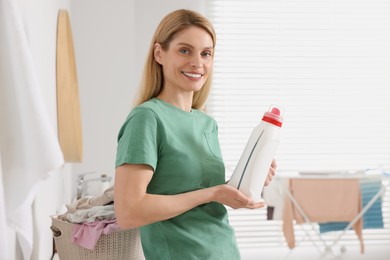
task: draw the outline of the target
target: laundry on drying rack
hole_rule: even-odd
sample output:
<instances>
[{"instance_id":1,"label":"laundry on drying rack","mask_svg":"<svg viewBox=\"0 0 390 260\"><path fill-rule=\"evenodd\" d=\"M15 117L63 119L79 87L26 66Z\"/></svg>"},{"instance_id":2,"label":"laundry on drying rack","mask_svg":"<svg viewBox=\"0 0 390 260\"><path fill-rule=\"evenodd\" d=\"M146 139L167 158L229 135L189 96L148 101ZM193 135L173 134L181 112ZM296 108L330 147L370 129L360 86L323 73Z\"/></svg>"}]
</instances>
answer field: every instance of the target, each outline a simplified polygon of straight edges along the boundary
<instances>
[{"instance_id":1,"label":"laundry on drying rack","mask_svg":"<svg viewBox=\"0 0 390 260\"><path fill-rule=\"evenodd\" d=\"M285 192L288 187L288 179L277 179L273 181L270 184L264 188L262 196L267 206L267 220L282 220L283 218L283 211L285 200Z\"/></svg>"},{"instance_id":2,"label":"laundry on drying rack","mask_svg":"<svg viewBox=\"0 0 390 260\"><path fill-rule=\"evenodd\" d=\"M307 223L307 221L314 222L343 221L352 221L358 215L362 208L361 197L359 183L358 179L290 179L289 191L300 208L291 200L286 198L283 214L283 231L289 248L295 248L295 239L293 225L293 219L298 224ZM359 239L362 253L364 252L364 247L362 235L362 221L359 217L353 227ZM301 214L300 209L305 213L305 217Z\"/></svg>"},{"instance_id":3,"label":"laundry on drying rack","mask_svg":"<svg viewBox=\"0 0 390 260\"><path fill-rule=\"evenodd\" d=\"M382 200L380 196L372 205L363 216L363 229L383 229L384 227L382 211ZM363 181L363 179L360 183L360 188L362 196L362 206L365 207L372 198L378 193L382 186L381 181ZM349 223L347 222L328 222L326 223L319 223L319 227L320 233L325 233L327 232L344 230Z\"/></svg>"}]
</instances>

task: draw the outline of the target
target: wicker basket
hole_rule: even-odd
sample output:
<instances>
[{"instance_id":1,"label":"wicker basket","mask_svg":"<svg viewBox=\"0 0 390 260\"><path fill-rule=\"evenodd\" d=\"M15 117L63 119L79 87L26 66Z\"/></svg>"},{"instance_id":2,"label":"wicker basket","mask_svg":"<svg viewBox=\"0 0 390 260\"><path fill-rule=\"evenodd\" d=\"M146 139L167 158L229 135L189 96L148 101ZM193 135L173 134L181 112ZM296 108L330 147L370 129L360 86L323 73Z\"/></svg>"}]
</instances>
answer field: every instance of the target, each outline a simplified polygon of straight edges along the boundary
<instances>
[{"instance_id":1,"label":"wicker basket","mask_svg":"<svg viewBox=\"0 0 390 260\"><path fill-rule=\"evenodd\" d=\"M127 259L136 260L145 260L141 246L139 229L124 230L111 233L107 235L101 235L94 250L88 250L76 244L71 241L72 231L72 224L61 220L54 216L52 219L52 228L56 249L60 260L123 260Z\"/></svg>"}]
</instances>

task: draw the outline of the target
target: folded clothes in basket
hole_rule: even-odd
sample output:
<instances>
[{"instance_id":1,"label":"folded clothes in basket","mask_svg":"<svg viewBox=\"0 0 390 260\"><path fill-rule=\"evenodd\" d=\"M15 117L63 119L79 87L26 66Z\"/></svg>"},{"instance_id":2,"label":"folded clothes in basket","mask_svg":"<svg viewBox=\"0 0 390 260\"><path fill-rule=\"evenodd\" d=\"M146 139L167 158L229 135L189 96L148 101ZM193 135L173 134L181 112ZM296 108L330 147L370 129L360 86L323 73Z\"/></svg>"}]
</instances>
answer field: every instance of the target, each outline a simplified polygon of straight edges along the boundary
<instances>
[{"instance_id":1,"label":"folded clothes in basket","mask_svg":"<svg viewBox=\"0 0 390 260\"><path fill-rule=\"evenodd\" d=\"M58 219L73 224L71 241L85 248L92 250L94 249L98 240L102 234L108 234L119 229L119 228L116 222L115 212L113 203L114 195L113 187L110 187L101 194L91 198L81 198L66 206L68 210L63 214L58 216Z\"/></svg>"},{"instance_id":2,"label":"folded clothes in basket","mask_svg":"<svg viewBox=\"0 0 390 260\"><path fill-rule=\"evenodd\" d=\"M127 259L136 260L145 260L142 249L139 229L133 229L119 230L106 235L101 235L96 244L95 248L92 250L87 249L82 246L80 246L76 243L72 242L72 231L74 228L74 224L58 219L58 216L52 216L52 224L51 228L53 232L53 236L57 253L58 253L59 259L64 260L106 260L110 259L115 260ZM106 227L111 229L111 225Z\"/></svg>"},{"instance_id":3,"label":"folded clothes in basket","mask_svg":"<svg viewBox=\"0 0 390 260\"><path fill-rule=\"evenodd\" d=\"M101 194L93 197L91 198L81 198L77 200L72 203L66 205L67 211L63 214L58 216L58 218L62 220L67 220L66 216L69 214L75 213L77 211L85 209L90 209L97 206L103 206L108 205L113 203L114 199L114 190L113 186L112 186L107 189Z\"/></svg>"},{"instance_id":4,"label":"folded clothes in basket","mask_svg":"<svg viewBox=\"0 0 390 260\"><path fill-rule=\"evenodd\" d=\"M91 223L87 222L83 222L82 224L74 224L72 230L72 242L73 242L87 249L94 250L98 240L102 234L107 235L115 231L119 230L119 226L117 225L116 218L112 220L104 220L96 221Z\"/></svg>"},{"instance_id":5,"label":"folded clothes in basket","mask_svg":"<svg viewBox=\"0 0 390 260\"><path fill-rule=\"evenodd\" d=\"M89 209L85 209L77 210L76 212L72 213L67 213L66 216L66 220L72 223L93 222L99 220L111 220L115 218L115 214L114 205L107 205L105 206L96 206Z\"/></svg>"}]
</instances>

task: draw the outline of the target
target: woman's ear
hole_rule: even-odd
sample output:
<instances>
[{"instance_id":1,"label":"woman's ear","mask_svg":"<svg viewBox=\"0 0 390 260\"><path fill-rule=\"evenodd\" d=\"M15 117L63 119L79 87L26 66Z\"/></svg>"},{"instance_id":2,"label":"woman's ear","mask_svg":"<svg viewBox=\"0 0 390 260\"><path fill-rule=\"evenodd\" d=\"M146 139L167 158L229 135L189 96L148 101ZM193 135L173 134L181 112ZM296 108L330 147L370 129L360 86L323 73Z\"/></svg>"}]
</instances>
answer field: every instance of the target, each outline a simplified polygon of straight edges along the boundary
<instances>
[{"instance_id":1,"label":"woman's ear","mask_svg":"<svg viewBox=\"0 0 390 260\"><path fill-rule=\"evenodd\" d=\"M154 57L158 64L162 65L162 48L160 44L159 43L155 43L154 46Z\"/></svg>"}]
</instances>

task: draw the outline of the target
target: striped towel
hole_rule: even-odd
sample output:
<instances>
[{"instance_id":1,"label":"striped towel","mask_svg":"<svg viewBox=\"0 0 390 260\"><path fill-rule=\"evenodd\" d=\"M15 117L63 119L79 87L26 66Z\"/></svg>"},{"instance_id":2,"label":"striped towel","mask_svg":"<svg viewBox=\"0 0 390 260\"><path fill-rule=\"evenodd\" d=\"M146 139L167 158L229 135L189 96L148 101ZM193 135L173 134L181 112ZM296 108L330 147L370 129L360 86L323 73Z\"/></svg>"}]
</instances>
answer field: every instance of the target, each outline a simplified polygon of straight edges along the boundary
<instances>
[{"instance_id":1,"label":"striped towel","mask_svg":"<svg viewBox=\"0 0 390 260\"><path fill-rule=\"evenodd\" d=\"M374 203L366 212L363 216L363 229L380 229L384 228L382 212L382 200L380 196ZM369 182L365 181L361 181L360 185L362 197L362 207L364 208L368 203L375 195L381 188L381 181ZM327 232L344 230L350 222L327 222L325 223L320 223L319 225L320 229L320 233L324 233Z\"/></svg>"}]
</instances>

